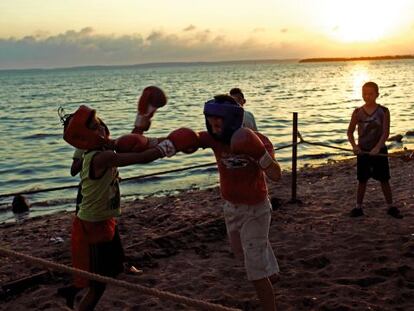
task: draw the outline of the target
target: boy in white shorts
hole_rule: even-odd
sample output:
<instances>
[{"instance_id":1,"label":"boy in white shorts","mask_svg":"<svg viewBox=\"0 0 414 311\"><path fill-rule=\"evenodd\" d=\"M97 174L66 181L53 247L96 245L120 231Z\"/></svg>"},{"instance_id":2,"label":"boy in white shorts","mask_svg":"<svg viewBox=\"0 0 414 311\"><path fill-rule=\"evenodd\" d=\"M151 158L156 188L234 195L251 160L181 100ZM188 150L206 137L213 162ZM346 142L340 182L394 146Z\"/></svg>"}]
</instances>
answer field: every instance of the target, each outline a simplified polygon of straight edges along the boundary
<instances>
[{"instance_id":1,"label":"boy in white shorts","mask_svg":"<svg viewBox=\"0 0 414 311\"><path fill-rule=\"evenodd\" d=\"M248 279L253 283L261 303L263 310L270 311L276 310L273 287L269 277L279 272L279 267L268 238L271 218L271 205L269 201L265 175L273 181L280 179L281 173L280 166L274 158L274 149L272 143L264 136L247 128L242 128L244 111L230 95L219 95L205 103L204 110L206 121L207 131L199 133L199 147L210 148L214 151L220 176L220 189L222 197L226 201L223 209L228 234L231 246L235 254L243 257Z\"/></svg>"}]
</instances>

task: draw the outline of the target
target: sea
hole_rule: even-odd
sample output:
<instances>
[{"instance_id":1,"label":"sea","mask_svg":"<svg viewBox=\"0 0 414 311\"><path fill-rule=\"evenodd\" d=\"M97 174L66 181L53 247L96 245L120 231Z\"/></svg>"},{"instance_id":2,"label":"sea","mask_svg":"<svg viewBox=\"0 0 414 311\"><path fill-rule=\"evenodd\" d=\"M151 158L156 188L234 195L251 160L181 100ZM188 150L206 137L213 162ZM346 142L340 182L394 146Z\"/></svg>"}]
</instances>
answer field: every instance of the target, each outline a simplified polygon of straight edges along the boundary
<instances>
[{"instance_id":1,"label":"sea","mask_svg":"<svg viewBox=\"0 0 414 311\"><path fill-rule=\"evenodd\" d=\"M76 192L79 176L71 177L70 170L74 149L62 139L63 128L57 112L61 106L67 114L73 112L81 105L87 105L95 109L108 126L113 138L129 133L132 129L137 108L137 98L146 86L155 85L163 89L168 97L168 104L157 111L147 137L163 137L173 130L182 127L189 127L196 131L205 131L204 103L215 95L226 93L235 86L243 90L247 102L245 108L254 114L259 131L269 137L276 149L276 156L285 172L292 168L292 148L288 147L292 142L293 112L298 114L298 130L305 141L348 149L342 150L302 143L298 145L298 167L319 165L352 156L346 133L352 111L363 103L361 97L361 85L367 81L375 81L380 87L379 103L388 107L391 114L391 124L390 135L403 134L402 142L388 142L390 152L414 148L414 136L408 135L414 131L414 60L384 60L380 61L364 61L301 63L297 61L261 61L218 63L157 64L141 66L109 67L93 67L34 70L0 70L0 223L17 221L10 210L14 194L29 191L42 191L25 195L31 206L30 217L65 211L74 211ZM164 196L187 190L194 190L217 186L218 178L212 151L207 149L190 154L179 154L147 164L120 168L122 201L142 199L148 196Z\"/></svg>"}]
</instances>

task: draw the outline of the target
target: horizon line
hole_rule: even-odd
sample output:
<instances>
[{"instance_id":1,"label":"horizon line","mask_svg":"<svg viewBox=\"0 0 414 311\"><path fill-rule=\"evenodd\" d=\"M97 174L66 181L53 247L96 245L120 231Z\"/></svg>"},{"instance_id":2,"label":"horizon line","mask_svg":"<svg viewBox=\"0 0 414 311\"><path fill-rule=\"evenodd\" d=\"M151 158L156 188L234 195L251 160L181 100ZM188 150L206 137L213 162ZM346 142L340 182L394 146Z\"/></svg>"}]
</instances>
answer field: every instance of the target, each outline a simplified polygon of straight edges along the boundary
<instances>
[{"instance_id":1,"label":"horizon line","mask_svg":"<svg viewBox=\"0 0 414 311\"><path fill-rule=\"evenodd\" d=\"M39 67L31 68L18 68L0 69L0 71L38 71L67 70L90 69L124 68L144 67L160 67L194 65L203 65L226 64L253 63L262 63L285 62L290 62L299 61L299 58L289 58L285 59L259 59L237 60L208 61L185 61L157 62L139 63L123 65L85 65L75 66L59 67L43 68Z\"/></svg>"},{"instance_id":2,"label":"horizon line","mask_svg":"<svg viewBox=\"0 0 414 311\"><path fill-rule=\"evenodd\" d=\"M40 67L30 68L16 68L0 69L0 72L11 71L42 71L65 70L95 69L124 68L143 68L177 66L205 65L224 64L232 64L271 63L293 62L297 61L299 63L322 62L333 62L337 61L339 62L348 61L381 60L391 60L410 59L414 59L414 54L407 54L403 55L394 55L372 56L346 57L325 57L303 58L270 59L258 59L236 60L206 61L175 61L139 63L123 65L84 65L76 66L58 67L44 68Z\"/></svg>"}]
</instances>

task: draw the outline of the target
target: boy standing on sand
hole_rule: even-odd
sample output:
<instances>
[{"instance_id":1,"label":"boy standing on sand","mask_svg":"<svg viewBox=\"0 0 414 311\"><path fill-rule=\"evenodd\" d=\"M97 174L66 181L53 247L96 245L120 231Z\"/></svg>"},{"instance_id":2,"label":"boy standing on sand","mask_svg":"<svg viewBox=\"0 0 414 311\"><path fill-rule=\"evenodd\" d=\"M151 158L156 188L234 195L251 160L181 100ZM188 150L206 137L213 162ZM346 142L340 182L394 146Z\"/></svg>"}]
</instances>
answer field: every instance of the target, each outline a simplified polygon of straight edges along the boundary
<instances>
[{"instance_id":1,"label":"boy standing on sand","mask_svg":"<svg viewBox=\"0 0 414 311\"><path fill-rule=\"evenodd\" d=\"M254 131L258 131L254 116L250 111L244 110L244 114L242 127L246 127L251 129ZM237 103L244 109L244 106L246 102L244 95L240 88L232 88L230 91L230 96L234 98Z\"/></svg>"},{"instance_id":2,"label":"boy standing on sand","mask_svg":"<svg viewBox=\"0 0 414 311\"><path fill-rule=\"evenodd\" d=\"M390 175L388 159L386 155L388 151L385 143L389 136L390 120L390 114L388 108L376 103L379 93L379 89L377 84L373 82L366 82L362 88L362 96L365 103L364 105L354 110L349 125L347 133L348 139L352 146L354 152L357 156L357 172L358 186L356 207L351 210L351 217L364 216L362 205L368 179L371 177L381 182L381 186L388 208L387 213L391 216L397 218L402 218L399 209L393 205L391 188L389 183ZM357 125L358 127L358 144L356 144L354 137L354 132Z\"/></svg>"},{"instance_id":3,"label":"boy standing on sand","mask_svg":"<svg viewBox=\"0 0 414 311\"><path fill-rule=\"evenodd\" d=\"M271 205L269 201L265 175L274 181L280 179L281 173L280 166L274 158L274 151L272 143L264 136L247 128L242 128L244 111L230 95L219 95L205 103L204 110L206 121L207 131L199 132L199 147L212 149L215 155L220 177L220 190L225 203L223 209L229 239L233 252L243 258L248 280L252 281L264 311L276 311L275 301L272 284L269 277L279 272L279 267L268 238L271 219Z\"/></svg>"},{"instance_id":4,"label":"boy standing on sand","mask_svg":"<svg viewBox=\"0 0 414 311\"><path fill-rule=\"evenodd\" d=\"M112 150L106 149L105 144L109 142L109 131L104 123L96 115L96 111L82 105L74 114L64 117L64 139L75 147L85 149L82 168L80 172L83 197L77 214L74 219L72 227L72 261L74 267L91 272L106 276L114 277L123 271L124 255L115 219L121 214L120 203L120 196L118 176L118 167L141 163L147 163L166 156L171 156L175 154L175 150L171 141L165 139L155 147L147 149L138 153L117 153ZM77 288L89 288L78 306L78 310L93 310L102 296L106 288L105 283L91 281L77 276L74 283Z\"/></svg>"}]
</instances>

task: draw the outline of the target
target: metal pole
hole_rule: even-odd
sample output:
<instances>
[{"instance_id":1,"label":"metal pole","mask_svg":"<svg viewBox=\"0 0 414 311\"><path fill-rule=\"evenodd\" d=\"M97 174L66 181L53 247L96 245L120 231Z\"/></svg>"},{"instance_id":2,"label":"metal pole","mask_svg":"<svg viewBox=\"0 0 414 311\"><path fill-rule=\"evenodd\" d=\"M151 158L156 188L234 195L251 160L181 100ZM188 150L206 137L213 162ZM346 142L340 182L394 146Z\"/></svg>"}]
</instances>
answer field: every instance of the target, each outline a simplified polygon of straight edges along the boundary
<instances>
[{"instance_id":1,"label":"metal pole","mask_svg":"<svg viewBox=\"0 0 414 311\"><path fill-rule=\"evenodd\" d=\"M297 201L297 195L296 197L297 191L297 150L298 128L298 114L297 112L293 112L293 120L292 141L292 168L291 195L291 203L296 203Z\"/></svg>"}]
</instances>

